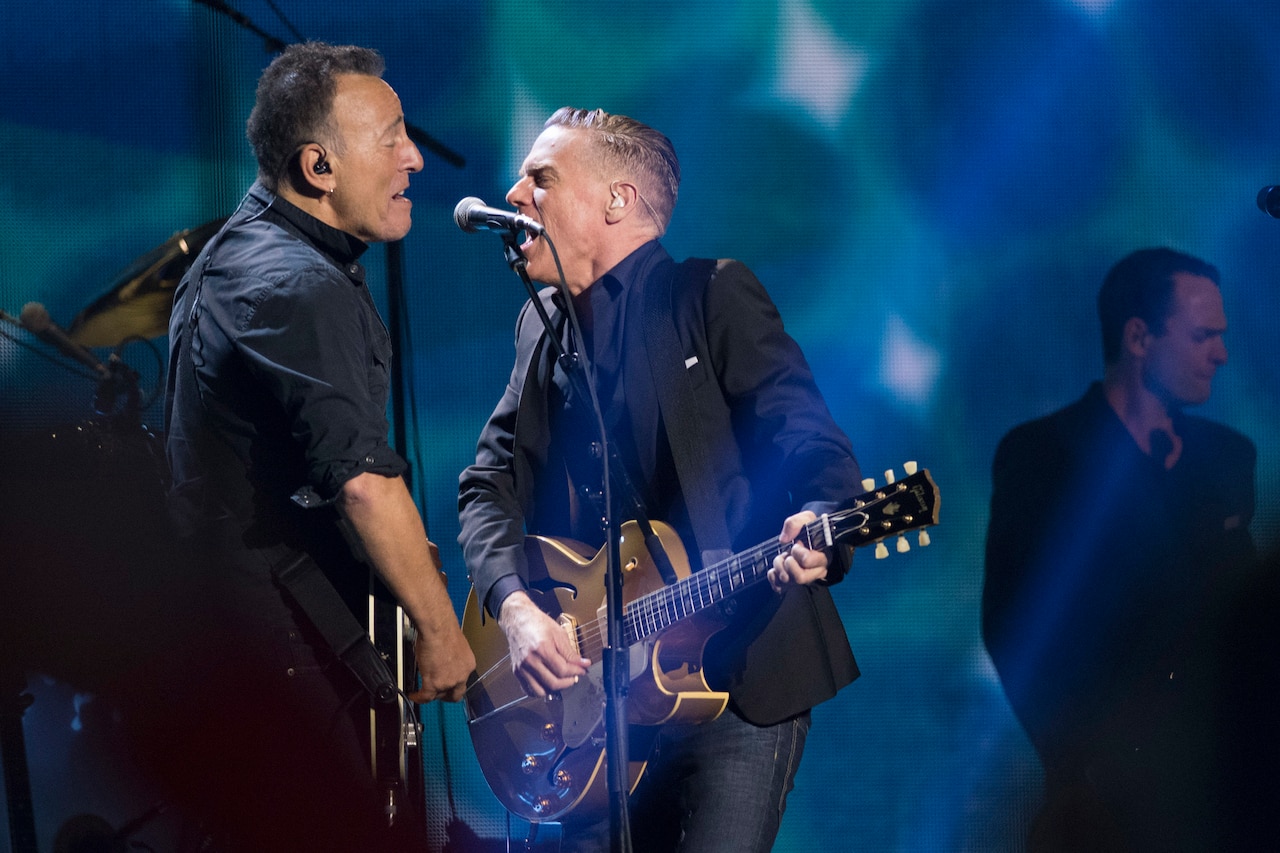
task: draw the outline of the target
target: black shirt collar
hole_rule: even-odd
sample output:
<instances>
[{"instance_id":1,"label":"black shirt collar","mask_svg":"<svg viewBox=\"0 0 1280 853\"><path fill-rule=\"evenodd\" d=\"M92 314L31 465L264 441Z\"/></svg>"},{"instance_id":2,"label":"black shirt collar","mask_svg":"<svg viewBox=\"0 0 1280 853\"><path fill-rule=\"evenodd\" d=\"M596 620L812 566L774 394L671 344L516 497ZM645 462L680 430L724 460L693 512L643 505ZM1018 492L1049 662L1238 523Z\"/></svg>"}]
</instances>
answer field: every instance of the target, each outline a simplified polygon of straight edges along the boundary
<instances>
[{"instance_id":1,"label":"black shirt collar","mask_svg":"<svg viewBox=\"0 0 1280 853\"><path fill-rule=\"evenodd\" d=\"M345 267L355 262L368 248L368 244L351 234L326 224L280 196L270 192L259 184L253 189L261 191L263 201L270 206L264 216L279 220L308 240L318 249L333 259L338 266Z\"/></svg>"},{"instance_id":2,"label":"black shirt collar","mask_svg":"<svg viewBox=\"0 0 1280 853\"><path fill-rule=\"evenodd\" d=\"M604 275L597 283L604 284L611 292L625 287L631 282L643 278L653 266L669 256L656 238L640 246Z\"/></svg>"},{"instance_id":3,"label":"black shirt collar","mask_svg":"<svg viewBox=\"0 0 1280 853\"><path fill-rule=\"evenodd\" d=\"M645 277L655 265L670 257L657 238L643 244L585 289L573 297L575 305L582 306L592 299L591 294L600 289L606 291L611 299L615 298L628 287L630 283ZM564 308L562 293L558 289L552 296L553 304L563 312Z\"/></svg>"}]
</instances>

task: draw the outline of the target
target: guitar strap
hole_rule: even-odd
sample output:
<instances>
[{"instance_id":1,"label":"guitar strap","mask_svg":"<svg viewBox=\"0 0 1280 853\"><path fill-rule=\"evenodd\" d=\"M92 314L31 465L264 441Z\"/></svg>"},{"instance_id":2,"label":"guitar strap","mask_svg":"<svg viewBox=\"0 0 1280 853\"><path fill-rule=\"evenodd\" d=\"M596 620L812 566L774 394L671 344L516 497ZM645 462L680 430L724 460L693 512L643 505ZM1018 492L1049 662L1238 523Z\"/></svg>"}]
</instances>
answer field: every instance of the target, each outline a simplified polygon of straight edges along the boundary
<instances>
[{"instance_id":1,"label":"guitar strap","mask_svg":"<svg viewBox=\"0 0 1280 853\"><path fill-rule=\"evenodd\" d=\"M345 602L309 555L301 553L273 565L272 574L301 608L338 657L350 669L373 699L380 703L392 703L397 697L396 683L385 662L374 646L367 631L358 622Z\"/></svg>"},{"instance_id":2,"label":"guitar strap","mask_svg":"<svg viewBox=\"0 0 1280 853\"><path fill-rule=\"evenodd\" d=\"M680 264L669 263L664 272L650 279L645 301L646 348L657 392L661 414L687 510L695 532L704 567L732 554L732 544L715 489L715 479L710 463L713 457L705 432L690 422L690 414L698 411L697 396L686 365L687 354L680 343L676 322L676 300L693 315L695 322L688 324L694 335L694 354L706 354L706 335L702 295L715 272L717 261L713 259L689 259Z\"/></svg>"}]
</instances>

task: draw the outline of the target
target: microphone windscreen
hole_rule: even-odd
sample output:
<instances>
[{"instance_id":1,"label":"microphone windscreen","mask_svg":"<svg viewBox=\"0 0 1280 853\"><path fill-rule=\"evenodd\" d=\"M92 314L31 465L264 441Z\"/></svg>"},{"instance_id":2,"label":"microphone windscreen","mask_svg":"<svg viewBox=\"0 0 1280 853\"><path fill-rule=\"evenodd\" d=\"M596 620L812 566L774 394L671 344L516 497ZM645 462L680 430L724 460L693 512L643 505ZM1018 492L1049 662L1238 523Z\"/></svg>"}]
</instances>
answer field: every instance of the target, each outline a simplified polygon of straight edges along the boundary
<instances>
[{"instance_id":1,"label":"microphone windscreen","mask_svg":"<svg viewBox=\"0 0 1280 853\"><path fill-rule=\"evenodd\" d=\"M26 303L20 313L20 323L32 332L39 333L47 331L51 324L51 317L43 303L33 302Z\"/></svg>"},{"instance_id":2,"label":"microphone windscreen","mask_svg":"<svg viewBox=\"0 0 1280 853\"><path fill-rule=\"evenodd\" d=\"M465 197L459 201L455 208L454 215L455 222L462 231L474 232L476 229L469 216L471 210L477 206L484 207L484 203L481 199L474 197Z\"/></svg>"}]
</instances>

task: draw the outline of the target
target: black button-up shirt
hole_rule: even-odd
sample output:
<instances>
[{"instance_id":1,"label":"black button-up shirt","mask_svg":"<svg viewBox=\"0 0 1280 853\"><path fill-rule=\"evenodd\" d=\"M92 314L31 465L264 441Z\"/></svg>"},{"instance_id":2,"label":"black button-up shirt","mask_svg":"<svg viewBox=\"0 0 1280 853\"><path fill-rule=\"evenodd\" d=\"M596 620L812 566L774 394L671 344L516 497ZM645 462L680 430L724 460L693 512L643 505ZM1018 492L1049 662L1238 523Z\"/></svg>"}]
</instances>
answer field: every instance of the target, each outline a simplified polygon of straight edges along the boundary
<instances>
[{"instance_id":1,"label":"black button-up shirt","mask_svg":"<svg viewBox=\"0 0 1280 853\"><path fill-rule=\"evenodd\" d=\"M406 463L386 444L391 343L364 281L364 268L357 262L366 245L255 185L221 232L209 243L178 290L170 331L171 354L166 421L176 515L197 530L209 518L231 513L244 525L289 526L290 506L315 507L333 502L344 483L366 470L394 477L402 473Z\"/></svg>"}]
</instances>

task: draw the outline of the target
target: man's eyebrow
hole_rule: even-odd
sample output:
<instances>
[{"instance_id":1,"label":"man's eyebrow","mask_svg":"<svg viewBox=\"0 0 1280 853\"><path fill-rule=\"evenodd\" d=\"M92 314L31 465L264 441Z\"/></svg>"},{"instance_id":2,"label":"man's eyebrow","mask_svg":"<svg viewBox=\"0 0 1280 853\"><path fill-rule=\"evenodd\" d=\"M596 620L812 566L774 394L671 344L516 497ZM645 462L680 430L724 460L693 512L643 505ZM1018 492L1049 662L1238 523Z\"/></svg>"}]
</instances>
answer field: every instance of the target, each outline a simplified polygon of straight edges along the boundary
<instances>
[{"instance_id":1,"label":"man's eyebrow","mask_svg":"<svg viewBox=\"0 0 1280 853\"><path fill-rule=\"evenodd\" d=\"M544 163L534 163L522 168L521 173L524 176L536 177L537 176L550 176L554 177L556 173L553 165Z\"/></svg>"}]
</instances>

